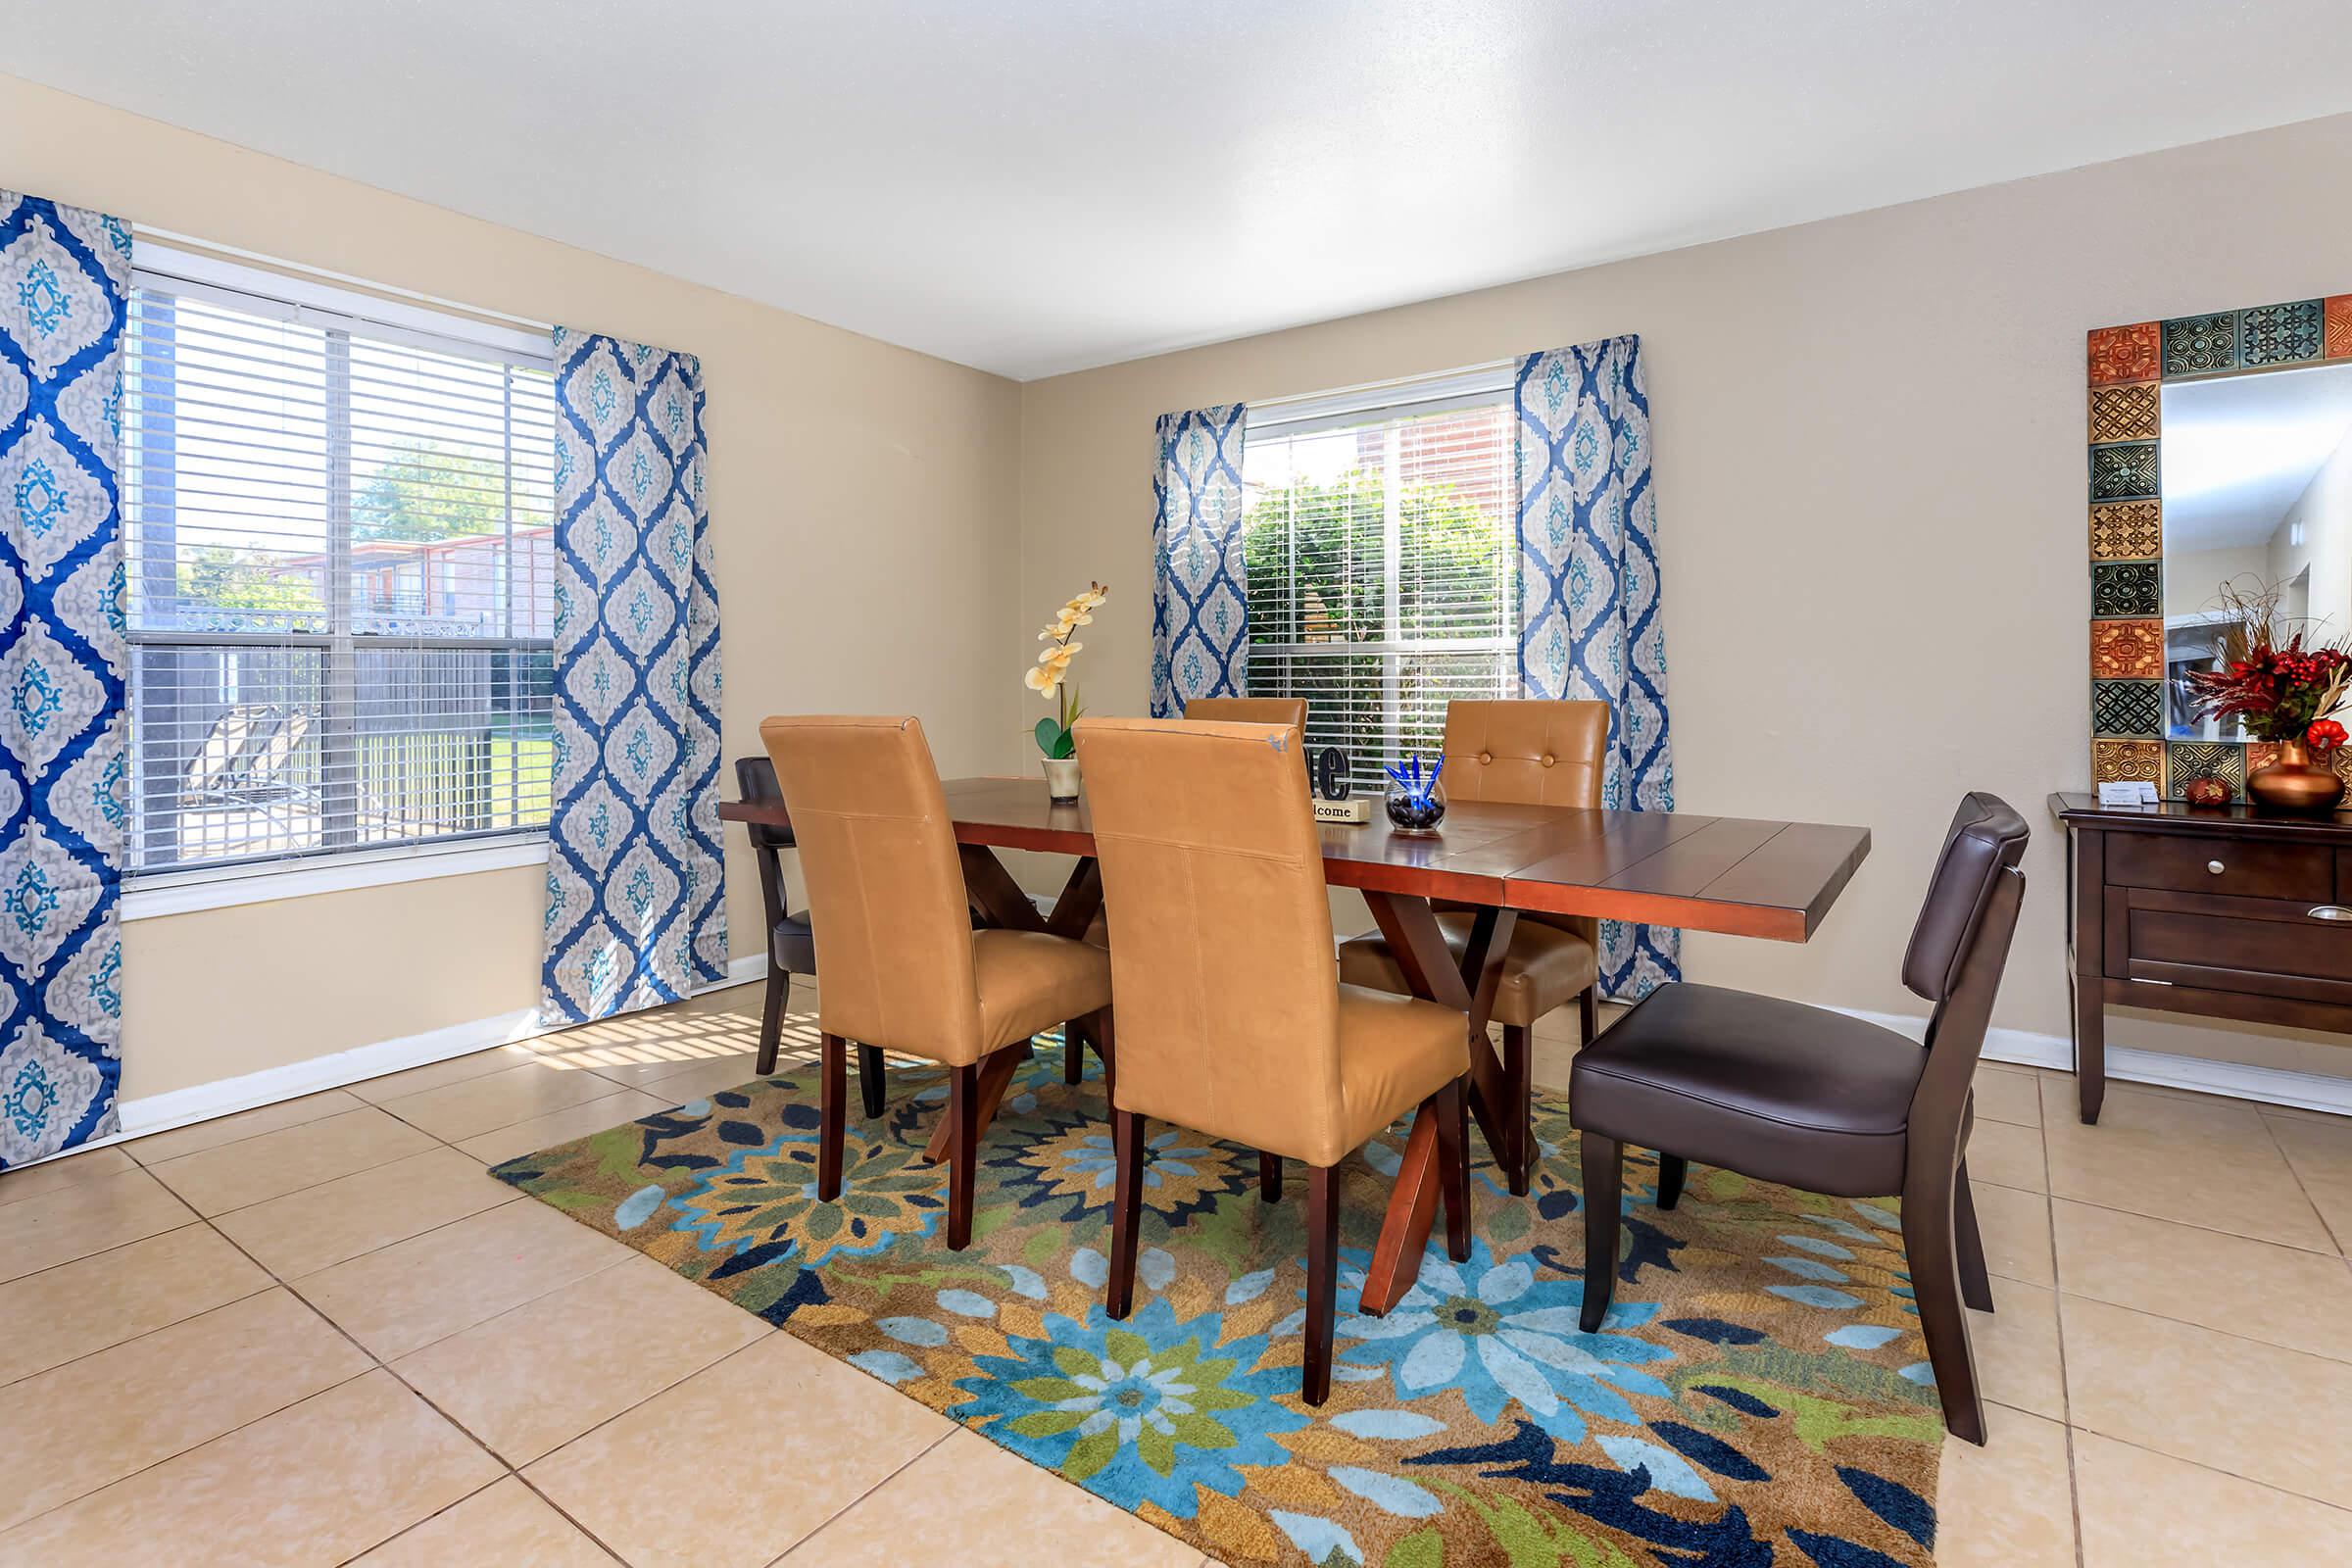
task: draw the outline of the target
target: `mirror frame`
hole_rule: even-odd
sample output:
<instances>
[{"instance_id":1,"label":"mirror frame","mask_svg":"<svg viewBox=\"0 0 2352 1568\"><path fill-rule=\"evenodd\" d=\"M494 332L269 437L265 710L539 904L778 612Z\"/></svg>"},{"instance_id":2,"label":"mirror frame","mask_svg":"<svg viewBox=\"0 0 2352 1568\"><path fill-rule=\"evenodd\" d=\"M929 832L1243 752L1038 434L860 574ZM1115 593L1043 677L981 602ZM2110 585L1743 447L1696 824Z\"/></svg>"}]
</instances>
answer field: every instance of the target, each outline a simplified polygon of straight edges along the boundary
<instances>
[{"instance_id":1,"label":"mirror frame","mask_svg":"<svg viewBox=\"0 0 2352 1568\"><path fill-rule=\"evenodd\" d=\"M2186 782L2203 776L2224 779L2242 800L2247 771L2267 764L2276 747L2264 742L2179 742L2165 738L2161 403L2164 384L2252 374L2352 360L2352 293L2091 330L2087 335L2087 482L2089 507L2091 763L2094 783L2147 779L2165 799L2180 799ZM2337 769L2352 781L2352 746L2335 752Z\"/></svg>"}]
</instances>

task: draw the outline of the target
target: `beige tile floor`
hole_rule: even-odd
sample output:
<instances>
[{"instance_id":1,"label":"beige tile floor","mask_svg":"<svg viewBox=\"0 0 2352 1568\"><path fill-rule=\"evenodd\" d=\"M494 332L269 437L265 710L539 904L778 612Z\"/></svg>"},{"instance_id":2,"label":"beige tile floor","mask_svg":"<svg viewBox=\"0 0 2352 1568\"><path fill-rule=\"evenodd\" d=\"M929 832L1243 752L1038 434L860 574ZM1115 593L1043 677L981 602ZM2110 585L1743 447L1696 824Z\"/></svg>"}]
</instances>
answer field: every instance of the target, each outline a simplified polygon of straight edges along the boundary
<instances>
[{"instance_id":1,"label":"beige tile floor","mask_svg":"<svg viewBox=\"0 0 2352 1568\"><path fill-rule=\"evenodd\" d=\"M746 986L666 1010L505 1048L0 1176L0 1396L14 1441L0 1444L0 1568L147 1561L414 1568L509 1565L1103 1564L1200 1568L1173 1542L483 1175L484 1166L748 1078L760 990ZM1946 1446L1940 1503L1946 1568L2352 1562L2352 1122L2164 1091L2116 1087L2101 1128L2079 1126L2067 1078L1988 1065L1980 1077L1974 1169L1998 1312L1972 1318L1991 1410L1990 1446ZM1539 1034L1539 1075L1564 1083L1572 1045ZM788 1047L814 1042L804 1013Z\"/></svg>"}]
</instances>

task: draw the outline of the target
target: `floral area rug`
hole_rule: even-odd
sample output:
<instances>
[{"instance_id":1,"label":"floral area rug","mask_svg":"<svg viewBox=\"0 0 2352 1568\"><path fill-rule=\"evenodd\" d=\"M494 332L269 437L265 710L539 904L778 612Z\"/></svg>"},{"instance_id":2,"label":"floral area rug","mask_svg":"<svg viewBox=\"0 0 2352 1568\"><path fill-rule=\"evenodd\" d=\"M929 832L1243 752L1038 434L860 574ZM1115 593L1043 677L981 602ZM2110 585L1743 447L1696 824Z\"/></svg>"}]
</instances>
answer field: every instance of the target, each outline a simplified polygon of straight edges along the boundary
<instances>
[{"instance_id":1,"label":"floral area rug","mask_svg":"<svg viewBox=\"0 0 2352 1568\"><path fill-rule=\"evenodd\" d=\"M851 1120L841 1201L815 1200L817 1077L811 1064L504 1164L493 1174L1225 1562L1425 1568L1930 1564L1941 1425L1891 1207L1815 1197L1695 1166L1679 1209L1659 1214L1646 1155L1627 1165L1629 1252L1602 1331L1580 1333L1582 1238L1574 1146L1563 1100L1540 1100L1535 1123L1546 1150L1533 1197L1509 1198L1473 1136L1474 1255L1457 1266L1433 1244L1412 1292L1385 1318L1358 1316L1356 1294L1401 1148L1400 1129L1348 1162L1333 1395L1319 1410L1298 1400L1304 1293L1303 1175L1294 1166L1283 1204L1258 1200L1254 1152L1152 1123L1135 1312L1122 1325L1102 1313L1113 1164L1100 1077L1065 1087L1057 1051L1044 1050L1018 1075L981 1149L972 1247L957 1255L944 1246L945 1171L921 1156L946 1092L936 1069L894 1071L883 1116Z\"/></svg>"}]
</instances>

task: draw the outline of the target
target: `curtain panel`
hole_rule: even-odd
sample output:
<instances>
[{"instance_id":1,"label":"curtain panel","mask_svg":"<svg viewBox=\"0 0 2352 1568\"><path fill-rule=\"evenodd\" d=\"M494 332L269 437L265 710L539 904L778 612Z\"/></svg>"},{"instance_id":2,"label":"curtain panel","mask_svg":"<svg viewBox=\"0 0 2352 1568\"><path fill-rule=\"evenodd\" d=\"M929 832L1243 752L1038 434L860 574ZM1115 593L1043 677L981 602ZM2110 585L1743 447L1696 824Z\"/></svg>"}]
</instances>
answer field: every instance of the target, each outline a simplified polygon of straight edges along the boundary
<instances>
[{"instance_id":1,"label":"curtain panel","mask_svg":"<svg viewBox=\"0 0 2352 1568\"><path fill-rule=\"evenodd\" d=\"M727 943L717 805L719 627L705 486L705 388L698 359L562 326L554 332L557 512L554 644L555 754L542 1013L545 1022L577 1022L674 1001L726 976Z\"/></svg>"},{"instance_id":2,"label":"curtain panel","mask_svg":"<svg viewBox=\"0 0 2352 1568\"><path fill-rule=\"evenodd\" d=\"M1244 450L1244 404L1160 416L1156 428L1152 715L1180 718L1190 698L1246 693L1248 625L1241 467Z\"/></svg>"},{"instance_id":3,"label":"curtain panel","mask_svg":"<svg viewBox=\"0 0 2352 1568\"><path fill-rule=\"evenodd\" d=\"M1649 408L1638 335L1524 356L1517 364L1514 392L1517 520L1522 591L1518 662L1523 694L1529 698L1605 700L1613 713L1602 802L1613 808L1671 810L1673 799ZM1600 972L1605 995L1631 1001L1679 976L1679 933L1665 928L1603 922Z\"/></svg>"},{"instance_id":4,"label":"curtain panel","mask_svg":"<svg viewBox=\"0 0 2352 1568\"><path fill-rule=\"evenodd\" d=\"M126 830L123 579L120 528L121 348L131 270L129 228L111 216L0 190L0 1168L19 1165L116 1132L121 1040L119 896Z\"/></svg>"}]
</instances>

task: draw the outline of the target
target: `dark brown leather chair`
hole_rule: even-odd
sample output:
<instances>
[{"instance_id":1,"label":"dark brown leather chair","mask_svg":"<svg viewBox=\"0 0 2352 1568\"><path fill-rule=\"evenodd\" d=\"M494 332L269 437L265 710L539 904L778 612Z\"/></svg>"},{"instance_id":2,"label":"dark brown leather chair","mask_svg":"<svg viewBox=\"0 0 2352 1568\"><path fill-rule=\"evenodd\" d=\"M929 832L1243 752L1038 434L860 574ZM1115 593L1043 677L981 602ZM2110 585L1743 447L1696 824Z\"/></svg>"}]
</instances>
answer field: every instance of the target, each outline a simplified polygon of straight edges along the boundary
<instances>
[{"instance_id":1,"label":"dark brown leather chair","mask_svg":"<svg viewBox=\"0 0 2352 1568\"><path fill-rule=\"evenodd\" d=\"M756 1071L763 1077L775 1069L793 974L816 976L813 940L807 913L786 911L780 851L796 847L791 829L750 823L749 835L760 878L765 926L769 933L769 962ZM762 755L735 760L740 798L748 802L779 802L783 799L771 760ZM880 1050L862 1045L858 1053L862 1107L867 1116L879 1115L883 1106L884 1065Z\"/></svg>"},{"instance_id":2,"label":"dark brown leather chair","mask_svg":"<svg viewBox=\"0 0 2352 1568\"><path fill-rule=\"evenodd\" d=\"M1687 983L1659 987L1577 1056L1571 1072L1570 1120L1580 1130L1586 1211L1584 1330L1597 1331L1609 1304L1617 1271L1624 1143L1659 1151L1658 1207L1673 1209L1692 1160L1794 1188L1845 1198L1900 1197L1905 1248L1921 1322L1949 1431L1982 1446L1984 1424L1963 1304L1989 1312L1992 1303L1964 1159L1973 1118L1972 1081L2022 901L2028 827L1998 797L1972 792L1952 821L1903 961L1903 983L1934 1005L1924 1044L1841 1013L1752 994Z\"/></svg>"}]
</instances>

